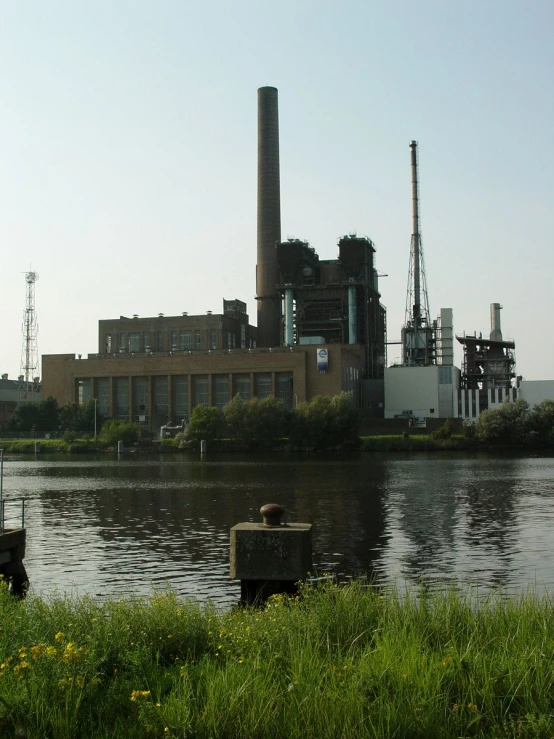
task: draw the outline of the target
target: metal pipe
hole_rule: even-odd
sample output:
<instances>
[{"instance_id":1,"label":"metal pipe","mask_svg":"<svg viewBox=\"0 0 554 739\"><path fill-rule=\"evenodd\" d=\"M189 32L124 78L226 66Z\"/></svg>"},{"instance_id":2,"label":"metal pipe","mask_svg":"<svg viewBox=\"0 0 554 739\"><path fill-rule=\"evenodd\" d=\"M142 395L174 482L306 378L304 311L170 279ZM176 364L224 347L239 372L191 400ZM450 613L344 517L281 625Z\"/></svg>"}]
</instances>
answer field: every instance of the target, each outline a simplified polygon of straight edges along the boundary
<instances>
[{"instance_id":1,"label":"metal pipe","mask_svg":"<svg viewBox=\"0 0 554 739\"><path fill-rule=\"evenodd\" d=\"M276 288L280 278L275 245L281 241L279 140L278 109L278 90L274 87L260 87L258 91L258 199L257 222L257 256L256 279L258 327L257 345L261 347L271 347L280 345L280 296Z\"/></svg>"},{"instance_id":2,"label":"metal pipe","mask_svg":"<svg viewBox=\"0 0 554 739\"><path fill-rule=\"evenodd\" d=\"M294 341L293 330L293 291L292 287L286 287L285 292L285 345L292 346Z\"/></svg>"},{"instance_id":3,"label":"metal pipe","mask_svg":"<svg viewBox=\"0 0 554 739\"><path fill-rule=\"evenodd\" d=\"M502 341L501 320L500 311L503 307L498 303L490 303L490 309L491 325L490 340Z\"/></svg>"},{"instance_id":4,"label":"metal pipe","mask_svg":"<svg viewBox=\"0 0 554 739\"><path fill-rule=\"evenodd\" d=\"M414 321L416 325L420 322L421 308L421 289L420 250L419 209L418 180L417 157L417 141L411 141L409 145L410 149L411 172L412 184L412 236L413 262L413 277L414 303L412 308Z\"/></svg>"},{"instance_id":5,"label":"metal pipe","mask_svg":"<svg viewBox=\"0 0 554 739\"><path fill-rule=\"evenodd\" d=\"M358 344L357 335L357 317L356 294L356 287L352 285L348 287L348 322L349 344Z\"/></svg>"}]
</instances>

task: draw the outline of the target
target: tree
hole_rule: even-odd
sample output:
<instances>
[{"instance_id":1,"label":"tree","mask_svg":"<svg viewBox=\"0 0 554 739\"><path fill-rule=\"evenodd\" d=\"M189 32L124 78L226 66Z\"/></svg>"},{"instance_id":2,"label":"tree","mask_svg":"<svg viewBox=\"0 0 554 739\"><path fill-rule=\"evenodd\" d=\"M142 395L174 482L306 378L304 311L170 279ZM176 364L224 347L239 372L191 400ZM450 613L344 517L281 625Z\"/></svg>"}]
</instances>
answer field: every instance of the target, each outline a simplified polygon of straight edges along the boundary
<instances>
[{"instance_id":1,"label":"tree","mask_svg":"<svg viewBox=\"0 0 554 739\"><path fill-rule=\"evenodd\" d=\"M132 422L120 420L110 420L102 424L101 432L99 437L101 442L108 446L115 446L118 441L122 441L126 444L132 444L137 441L139 430L139 424Z\"/></svg>"},{"instance_id":2,"label":"tree","mask_svg":"<svg viewBox=\"0 0 554 739\"><path fill-rule=\"evenodd\" d=\"M197 443L202 440L211 441L221 438L225 435L225 419L222 411L218 408L199 405L194 408L189 421L184 432L184 438L187 443Z\"/></svg>"},{"instance_id":3,"label":"tree","mask_svg":"<svg viewBox=\"0 0 554 739\"><path fill-rule=\"evenodd\" d=\"M86 434L93 435L95 427L95 412L96 414L96 427L101 429L103 421L103 416L97 413L96 405L93 398L82 405L76 403L68 404L60 409L59 413L62 430L74 432L77 436Z\"/></svg>"},{"instance_id":4,"label":"tree","mask_svg":"<svg viewBox=\"0 0 554 739\"><path fill-rule=\"evenodd\" d=\"M475 431L477 439L481 442L489 444L517 445L528 444L533 441L533 437L531 425L531 416L528 403L520 398L513 402L505 401L499 408L486 410L480 414L475 424Z\"/></svg>"},{"instance_id":5,"label":"tree","mask_svg":"<svg viewBox=\"0 0 554 739\"><path fill-rule=\"evenodd\" d=\"M533 407L529 415L529 425L533 443L542 446L549 446L554 445L554 400L545 400Z\"/></svg>"},{"instance_id":6,"label":"tree","mask_svg":"<svg viewBox=\"0 0 554 739\"><path fill-rule=\"evenodd\" d=\"M59 427L59 409L57 401L51 396L37 403L25 402L18 407L8 422L8 429L12 431L27 432L34 431L38 433L57 431Z\"/></svg>"},{"instance_id":7,"label":"tree","mask_svg":"<svg viewBox=\"0 0 554 739\"><path fill-rule=\"evenodd\" d=\"M287 414L283 401L271 395L263 399L255 398L245 401L238 394L225 407L223 411L229 435L251 448L268 449L272 447L277 440L285 435Z\"/></svg>"},{"instance_id":8,"label":"tree","mask_svg":"<svg viewBox=\"0 0 554 739\"><path fill-rule=\"evenodd\" d=\"M311 401L300 403L293 412L291 422L290 436L293 443L302 448L321 450L355 446L359 444L359 428L360 414L354 404L352 393L341 393L331 398L324 396L315 396Z\"/></svg>"}]
</instances>

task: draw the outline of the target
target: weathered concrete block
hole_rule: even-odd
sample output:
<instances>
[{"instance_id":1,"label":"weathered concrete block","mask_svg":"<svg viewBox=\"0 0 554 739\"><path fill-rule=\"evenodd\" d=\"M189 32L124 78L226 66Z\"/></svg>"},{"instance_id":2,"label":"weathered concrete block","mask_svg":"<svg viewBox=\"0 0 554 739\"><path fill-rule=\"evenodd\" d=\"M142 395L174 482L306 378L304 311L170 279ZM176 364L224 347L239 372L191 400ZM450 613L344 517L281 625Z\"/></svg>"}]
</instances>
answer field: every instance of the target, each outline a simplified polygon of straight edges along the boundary
<instances>
[{"instance_id":1,"label":"weathered concrete block","mask_svg":"<svg viewBox=\"0 0 554 739\"><path fill-rule=\"evenodd\" d=\"M312 548L311 535L312 525L303 523L291 523L278 526L266 526L261 523L239 523L230 529L230 575L232 579L249 580L270 580L293 581L303 580L312 569Z\"/></svg>"}]
</instances>

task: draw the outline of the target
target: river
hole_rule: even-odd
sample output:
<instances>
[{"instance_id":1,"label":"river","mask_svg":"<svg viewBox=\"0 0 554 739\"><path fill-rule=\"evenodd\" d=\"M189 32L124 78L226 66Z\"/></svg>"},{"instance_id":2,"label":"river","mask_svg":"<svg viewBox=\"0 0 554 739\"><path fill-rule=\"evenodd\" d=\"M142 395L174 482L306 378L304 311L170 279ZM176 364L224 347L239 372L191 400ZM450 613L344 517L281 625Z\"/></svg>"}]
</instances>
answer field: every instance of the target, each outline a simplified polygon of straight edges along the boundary
<instances>
[{"instance_id":1,"label":"river","mask_svg":"<svg viewBox=\"0 0 554 739\"><path fill-rule=\"evenodd\" d=\"M476 585L484 592L501 585L506 592L521 591L531 586L554 594L554 458L431 453L378 455L369 453L351 456L249 455L214 455L201 459L196 455L130 456L119 460L103 457L4 457L4 490L8 519L17 512L15 498L26 497L27 549L25 563L34 593L70 592L98 597L148 593L169 583L180 595L227 605L239 599L239 584L229 580L229 528L240 521L260 521L259 506L269 502L280 502L287 510L285 520L314 523L314 564L318 573L334 572L343 577L367 575L382 584Z\"/></svg>"}]
</instances>

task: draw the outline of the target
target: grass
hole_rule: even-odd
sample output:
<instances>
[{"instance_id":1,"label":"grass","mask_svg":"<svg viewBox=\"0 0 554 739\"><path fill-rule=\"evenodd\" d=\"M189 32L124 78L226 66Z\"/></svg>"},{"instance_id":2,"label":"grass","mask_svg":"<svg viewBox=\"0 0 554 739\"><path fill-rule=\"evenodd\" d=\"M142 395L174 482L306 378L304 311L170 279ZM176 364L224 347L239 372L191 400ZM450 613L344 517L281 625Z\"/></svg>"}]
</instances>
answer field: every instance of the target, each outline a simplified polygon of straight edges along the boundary
<instances>
[{"instance_id":1,"label":"grass","mask_svg":"<svg viewBox=\"0 0 554 739\"><path fill-rule=\"evenodd\" d=\"M61 739L79 737L180 737L240 739L404 737L501 737L549 739L554 735L554 613L550 599L530 593L511 600L498 595L481 602L471 592L406 595L392 591L381 593L357 583L304 588L301 599L273 598L265 609L222 612L178 599L170 591L146 601L130 599L104 602L66 597L17 601L3 590L0 594L0 736Z\"/></svg>"}]
</instances>

